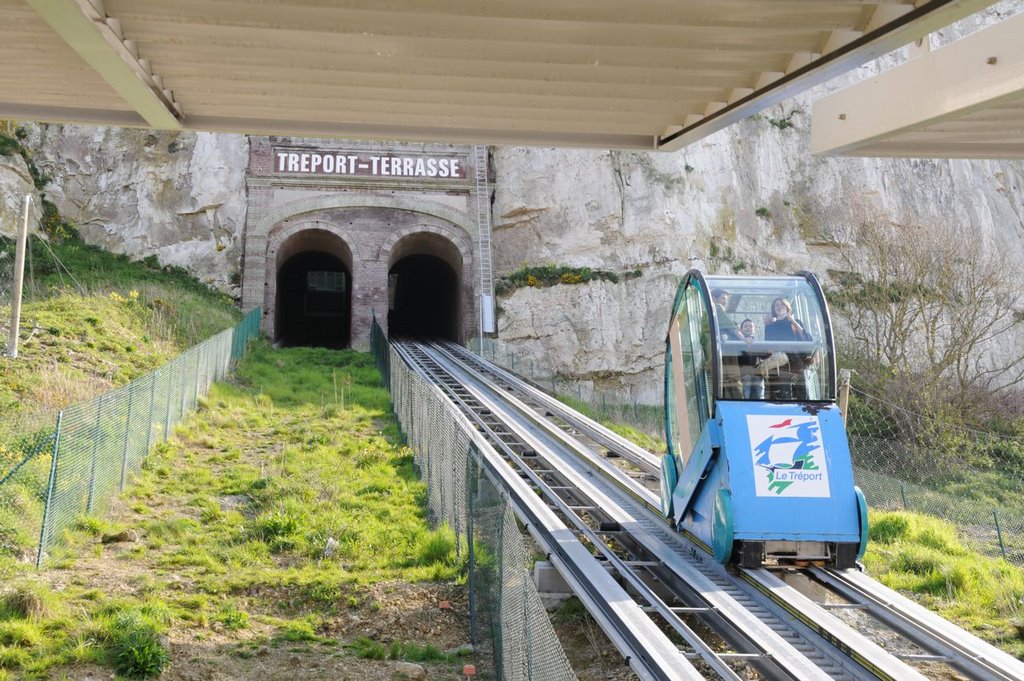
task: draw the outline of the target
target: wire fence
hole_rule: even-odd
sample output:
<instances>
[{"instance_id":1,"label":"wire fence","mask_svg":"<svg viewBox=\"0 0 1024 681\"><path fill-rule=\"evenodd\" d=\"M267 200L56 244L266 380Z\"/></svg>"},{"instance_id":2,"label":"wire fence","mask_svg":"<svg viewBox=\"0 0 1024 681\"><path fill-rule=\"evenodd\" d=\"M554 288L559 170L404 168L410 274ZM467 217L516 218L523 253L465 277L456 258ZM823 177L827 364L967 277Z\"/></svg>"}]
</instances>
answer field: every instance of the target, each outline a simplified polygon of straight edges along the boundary
<instances>
[{"instance_id":1,"label":"wire fence","mask_svg":"<svg viewBox=\"0 0 1024 681\"><path fill-rule=\"evenodd\" d=\"M1003 558L1020 567L1024 567L1024 500L1020 493L1024 479L1024 440L952 425L940 418L933 418L907 410L880 397L853 388L847 428L856 479L871 508L883 510L908 510L939 517L956 525L963 543L985 555Z\"/></svg>"},{"instance_id":2,"label":"wire fence","mask_svg":"<svg viewBox=\"0 0 1024 681\"><path fill-rule=\"evenodd\" d=\"M0 475L0 550L28 559L33 552L36 566L41 566L48 551L82 515L104 512L113 496L124 489L131 475L139 470L143 460L155 442L166 439L175 424L197 405L198 398L207 393L212 382L225 378L232 365L244 353L248 340L259 334L260 309L253 310L238 324L196 345L163 366L123 386L58 412L53 420L32 430L8 431L0 443L0 464L10 468Z\"/></svg>"},{"instance_id":3,"label":"wire fence","mask_svg":"<svg viewBox=\"0 0 1024 681\"><path fill-rule=\"evenodd\" d=\"M480 454L467 433L470 425L442 395L404 364L375 325L372 344L382 376L388 376L395 412L414 454L416 467L426 484L432 522L449 524L459 537L460 550L468 551L471 629L482 672L490 677L507 681L573 681L575 677L531 577L532 556L513 511L502 492L497 489L479 467Z\"/></svg>"}]
</instances>

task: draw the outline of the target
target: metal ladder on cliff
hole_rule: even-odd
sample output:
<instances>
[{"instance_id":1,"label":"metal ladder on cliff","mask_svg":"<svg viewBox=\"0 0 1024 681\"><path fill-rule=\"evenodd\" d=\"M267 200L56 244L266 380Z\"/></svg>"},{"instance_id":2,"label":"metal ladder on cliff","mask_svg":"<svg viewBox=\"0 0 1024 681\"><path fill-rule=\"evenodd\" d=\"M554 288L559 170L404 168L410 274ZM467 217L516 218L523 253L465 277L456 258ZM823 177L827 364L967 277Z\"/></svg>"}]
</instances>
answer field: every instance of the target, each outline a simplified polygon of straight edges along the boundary
<instances>
[{"instance_id":1,"label":"metal ladder on cliff","mask_svg":"<svg viewBox=\"0 0 1024 681\"><path fill-rule=\"evenodd\" d=\"M484 145L474 145L475 184L474 189L476 204L478 237L479 287L478 291L480 310L479 316L481 341L485 332L493 329L485 329L484 318L485 306L489 306L491 318L493 321L493 309L494 285L492 265L491 220L491 207L488 175L489 169L489 160L488 147Z\"/></svg>"}]
</instances>

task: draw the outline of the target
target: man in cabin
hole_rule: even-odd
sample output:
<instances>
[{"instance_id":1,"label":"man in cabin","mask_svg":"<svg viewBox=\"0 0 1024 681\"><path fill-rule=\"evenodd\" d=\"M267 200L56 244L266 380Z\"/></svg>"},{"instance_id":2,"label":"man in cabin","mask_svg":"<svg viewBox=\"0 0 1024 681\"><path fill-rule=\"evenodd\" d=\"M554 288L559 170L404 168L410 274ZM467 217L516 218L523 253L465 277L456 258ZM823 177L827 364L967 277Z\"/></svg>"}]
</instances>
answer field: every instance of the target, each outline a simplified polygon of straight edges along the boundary
<instances>
[{"instance_id":1,"label":"man in cabin","mask_svg":"<svg viewBox=\"0 0 1024 681\"><path fill-rule=\"evenodd\" d=\"M725 289L716 289L712 291L712 299L716 308L716 314L718 319L719 333L722 340L744 340L744 337L738 325L728 313L728 304L730 299L730 295Z\"/></svg>"},{"instance_id":2,"label":"man in cabin","mask_svg":"<svg viewBox=\"0 0 1024 681\"><path fill-rule=\"evenodd\" d=\"M719 336L722 341L743 341L744 337L739 327L727 311L730 298L728 291L721 289L715 289L710 293L716 309ZM737 354L722 353L722 364L723 398L728 399L741 399L743 395L740 371Z\"/></svg>"}]
</instances>

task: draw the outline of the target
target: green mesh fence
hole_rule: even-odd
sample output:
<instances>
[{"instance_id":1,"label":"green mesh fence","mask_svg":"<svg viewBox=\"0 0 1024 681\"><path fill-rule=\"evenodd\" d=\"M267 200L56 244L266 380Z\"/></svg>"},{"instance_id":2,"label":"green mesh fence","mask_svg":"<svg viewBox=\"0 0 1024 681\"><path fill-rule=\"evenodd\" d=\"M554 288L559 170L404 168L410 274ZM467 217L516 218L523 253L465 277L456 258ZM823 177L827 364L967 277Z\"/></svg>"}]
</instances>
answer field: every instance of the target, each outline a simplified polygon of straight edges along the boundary
<instances>
[{"instance_id":1,"label":"green mesh fence","mask_svg":"<svg viewBox=\"0 0 1024 681\"><path fill-rule=\"evenodd\" d=\"M172 427L192 409L214 381L223 379L234 361L242 356L248 340L259 333L260 310L252 310L236 327L226 330L194 346L164 366L121 387L65 409L44 423L39 416L27 417L12 428L8 423L0 432L0 464L6 467L0 477L0 550L25 557L30 548L38 568L42 563L47 551L81 515L104 512L113 496L123 489L154 443L167 437Z\"/></svg>"},{"instance_id":2,"label":"green mesh fence","mask_svg":"<svg viewBox=\"0 0 1024 681\"><path fill-rule=\"evenodd\" d=\"M906 410L879 397L854 389L847 427L856 480L864 492L870 508L884 510L909 510L942 518L957 526L961 540L971 548L985 555L1004 558L1017 566L1024 567L1024 500L1019 493L1024 483L1024 440L958 427Z\"/></svg>"},{"instance_id":3,"label":"green mesh fence","mask_svg":"<svg viewBox=\"0 0 1024 681\"><path fill-rule=\"evenodd\" d=\"M1024 513L969 499L960 498L857 466L855 466L855 478L864 493L870 508L881 510L909 510L941 518L957 526L959 535L964 544L986 556L1003 558L1019 567L1024 567Z\"/></svg>"},{"instance_id":4,"label":"green mesh fence","mask_svg":"<svg viewBox=\"0 0 1024 681\"><path fill-rule=\"evenodd\" d=\"M447 523L457 533L461 549L468 552L472 636L477 647L480 672L487 677L513 681L572 681L576 678L554 631L531 576L532 557L511 506L479 468L479 454L465 429L469 425L449 402L405 365L375 326L373 346L383 375L391 377L389 383L396 415L414 453L415 464L428 489L427 499L433 523Z\"/></svg>"},{"instance_id":5,"label":"green mesh fence","mask_svg":"<svg viewBox=\"0 0 1024 681\"><path fill-rule=\"evenodd\" d=\"M375 363L385 385L390 386L390 355L388 341L377 321L374 309L372 313L371 338L370 336L371 352L375 358Z\"/></svg>"}]
</instances>

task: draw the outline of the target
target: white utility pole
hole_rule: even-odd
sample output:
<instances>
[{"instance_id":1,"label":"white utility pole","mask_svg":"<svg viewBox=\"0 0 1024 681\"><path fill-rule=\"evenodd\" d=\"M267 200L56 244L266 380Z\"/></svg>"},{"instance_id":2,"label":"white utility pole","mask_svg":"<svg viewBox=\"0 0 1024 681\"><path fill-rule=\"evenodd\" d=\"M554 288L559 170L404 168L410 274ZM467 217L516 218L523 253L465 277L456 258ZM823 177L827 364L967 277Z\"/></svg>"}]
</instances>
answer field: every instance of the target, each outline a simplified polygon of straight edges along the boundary
<instances>
[{"instance_id":1,"label":"white utility pole","mask_svg":"<svg viewBox=\"0 0 1024 681\"><path fill-rule=\"evenodd\" d=\"M12 295L12 304L10 322L10 329L7 350L7 354L12 357L17 357L17 353L21 312L25 257L31 196L27 194L24 197L22 221L17 234Z\"/></svg>"}]
</instances>

